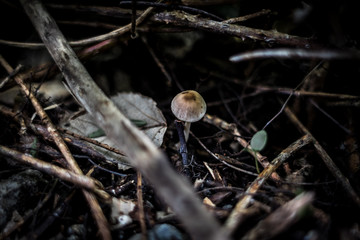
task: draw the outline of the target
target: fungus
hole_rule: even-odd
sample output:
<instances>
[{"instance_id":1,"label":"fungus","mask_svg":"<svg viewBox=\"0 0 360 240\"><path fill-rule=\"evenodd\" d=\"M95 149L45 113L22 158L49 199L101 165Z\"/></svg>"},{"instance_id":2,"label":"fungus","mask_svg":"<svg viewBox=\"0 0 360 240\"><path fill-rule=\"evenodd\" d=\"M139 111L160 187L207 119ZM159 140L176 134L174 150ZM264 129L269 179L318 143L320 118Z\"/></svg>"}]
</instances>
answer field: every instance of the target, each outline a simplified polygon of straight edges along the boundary
<instances>
[{"instance_id":1,"label":"fungus","mask_svg":"<svg viewBox=\"0 0 360 240\"><path fill-rule=\"evenodd\" d=\"M205 115L207 107L205 102L201 95L197 92L193 90L186 90L176 95L173 99L171 103L171 109L176 118L184 122L184 129L185 141L188 140L191 123L198 121Z\"/></svg>"}]
</instances>

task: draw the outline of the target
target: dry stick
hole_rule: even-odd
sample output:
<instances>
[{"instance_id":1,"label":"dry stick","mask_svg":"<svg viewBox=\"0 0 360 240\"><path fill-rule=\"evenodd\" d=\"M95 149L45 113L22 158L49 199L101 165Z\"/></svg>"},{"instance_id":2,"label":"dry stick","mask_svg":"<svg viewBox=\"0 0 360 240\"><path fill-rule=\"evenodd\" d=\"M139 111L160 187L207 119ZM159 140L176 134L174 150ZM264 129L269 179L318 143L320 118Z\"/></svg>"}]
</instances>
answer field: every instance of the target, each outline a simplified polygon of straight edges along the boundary
<instances>
[{"instance_id":1,"label":"dry stick","mask_svg":"<svg viewBox=\"0 0 360 240\"><path fill-rule=\"evenodd\" d=\"M70 182L79 187L85 188L94 192L103 199L109 199L110 195L101 189L102 188L101 183L92 178L72 172L52 164L45 162L41 160L24 154L20 152L1 145L0 146L0 152L2 155L10 157L22 163L24 163L50 175L55 176L65 181Z\"/></svg>"},{"instance_id":2,"label":"dry stick","mask_svg":"<svg viewBox=\"0 0 360 240\"><path fill-rule=\"evenodd\" d=\"M252 183L246 191L243 198L238 202L228 218L225 223L225 227L230 233L234 233L242 216L246 212L245 210L250 204L254 194L259 190L264 183L271 175L271 174L275 172L277 168L287 160L293 154L298 150L308 144L312 141L311 135L305 135L290 145L279 154L258 176Z\"/></svg>"},{"instance_id":3,"label":"dry stick","mask_svg":"<svg viewBox=\"0 0 360 240\"><path fill-rule=\"evenodd\" d=\"M136 33L136 0L132 0L132 8L131 25L131 36L132 38L136 38L137 34Z\"/></svg>"},{"instance_id":4,"label":"dry stick","mask_svg":"<svg viewBox=\"0 0 360 240\"><path fill-rule=\"evenodd\" d=\"M143 201L142 181L142 176L140 172L138 170L137 172L137 198L139 214L139 219L142 237L142 240L146 240L147 238L147 232L145 219L145 215Z\"/></svg>"},{"instance_id":5,"label":"dry stick","mask_svg":"<svg viewBox=\"0 0 360 240\"><path fill-rule=\"evenodd\" d=\"M303 90L295 90L288 88L264 86L258 85L259 86L249 85L247 87L258 89L260 91L264 91L278 92L284 94L288 94L286 95L292 94L295 96L308 96L319 97L335 99L343 100L347 100L351 101L360 100L360 96L351 95L345 94L332 93L320 92L309 91Z\"/></svg>"},{"instance_id":6,"label":"dry stick","mask_svg":"<svg viewBox=\"0 0 360 240\"><path fill-rule=\"evenodd\" d=\"M320 156L329 170L332 174L340 183L356 205L360 208L360 198L350 184L347 178L342 174L340 170L335 164L331 158L320 144L313 136L310 132L300 121L296 116L290 109L291 108L286 107L285 112L292 122L298 127L300 131L310 136L314 146Z\"/></svg>"},{"instance_id":7,"label":"dry stick","mask_svg":"<svg viewBox=\"0 0 360 240\"><path fill-rule=\"evenodd\" d=\"M64 140L70 143L71 141L71 139L69 139L65 138L65 135L71 136L75 138L92 144L107 150L113 152L122 156L125 156L125 154L117 149L106 144L98 141L94 139L80 135L68 130L58 127L58 130L64 134L61 135L63 135L65 139ZM39 127L41 127L40 125Z\"/></svg>"},{"instance_id":8,"label":"dry stick","mask_svg":"<svg viewBox=\"0 0 360 240\"><path fill-rule=\"evenodd\" d=\"M227 233L221 230L220 225L201 203L195 194L188 182L174 171L167 158L144 133L139 130L123 115L109 98L101 91L80 62L60 31L54 20L48 13L40 2L36 0L20 0L36 29L55 62L61 71L67 83L73 94L91 116L100 128L104 130L107 135L131 160L131 164L139 170L148 180L154 187L157 192L178 216L193 239L228 239Z\"/></svg>"},{"instance_id":9,"label":"dry stick","mask_svg":"<svg viewBox=\"0 0 360 240\"><path fill-rule=\"evenodd\" d=\"M238 136L235 139L245 148L249 150L248 152L265 168L269 165L269 161L267 160L265 156L263 156L258 152L252 150L252 148L247 141L242 138L240 133L234 124L230 124L225 121L224 120L212 115L206 114L203 119L203 121L209 123L218 127L225 130L230 131L234 136ZM274 172L271 177L273 180L278 181L281 179L279 175L275 172Z\"/></svg>"},{"instance_id":10,"label":"dry stick","mask_svg":"<svg viewBox=\"0 0 360 240\"><path fill-rule=\"evenodd\" d=\"M118 37L123 34L129 32L131 29L132 25L131 23L105 34L85 39L74 41L70 41L69 44L74 47L79 47L101 42L106 40L111 39ZM10 41L0 39L0 44L5 44L9 46L19 47L26 48L40 48L44 47L44 43L29 43ZM149 6L136 20L136 26L143 22L149 15L153 10L153 8Z\"/></svg>"},{"instance_id":11,"label":"dry stick","mask_svg":"<svg viewBox=\"0 0 360 240\"><path fill-rule=\"evenodd\" d=\"M249 20L250 19L261 16L267 14L268 14L272 11L269 9L263 9L263 10L250 14L243 16L233 18L222 21L224 23L233 24Z\"/></svg>"},{"instance_id":12,"label":"dry stick","mask_svg":"<svg viewBox=\"0 0 360 240\"><path fill-rule=\"evenodd\" d=\"M18 65L13 72L14 73L12 73L4 79L1 81L0 82L0 90L12 77L12 76L16 75L20 70L22 67L22 65Z\"/></svg>"},{"instance_id":13,"label":"dry stick","mask_svg":"<svg viewBox=\"0 0 360 240\"><path fill-rule=\"evenodd\" d=\"M209 31L215 33L221 34L225 34L245 39L246 38L263 41L270 43L274 43L288 45L299 46L309 48L317 46L317 44L309 39L290 35L282 33L275 31L270 31L258 29L251 28L232 24L229 24L208 19L178 11L173 11L169 12L164 12L156 13L151 19L156 22L164 23L179 26L188 27L201 30Z\"/></svg>"},{"instance_id":14,"label":"dry stick","mask_svg":"<svg viewBox=\"0 0 360 240\"><path fill-rule=\"evenodd\" d=\"M51 121L47 114L43 109L41 105L34 95L27 87L23 82L23 80L17 76L14 76L14 79L21 88L25 95L29 97L37 113L40 117L42 121L46 124L48 130L54 141L65 158L67 162L69 169L78 174L83 175L82 171L79 167L61 136L57 130L55 126ZM93 194L83 189L83 193L91 209L94 218L98 226L102 239L111 239L111 236L107 221L102 211L98 202ZM12 68L0 54L0 61L8 73L14 72Z\"/></svg>"}]
</instances>

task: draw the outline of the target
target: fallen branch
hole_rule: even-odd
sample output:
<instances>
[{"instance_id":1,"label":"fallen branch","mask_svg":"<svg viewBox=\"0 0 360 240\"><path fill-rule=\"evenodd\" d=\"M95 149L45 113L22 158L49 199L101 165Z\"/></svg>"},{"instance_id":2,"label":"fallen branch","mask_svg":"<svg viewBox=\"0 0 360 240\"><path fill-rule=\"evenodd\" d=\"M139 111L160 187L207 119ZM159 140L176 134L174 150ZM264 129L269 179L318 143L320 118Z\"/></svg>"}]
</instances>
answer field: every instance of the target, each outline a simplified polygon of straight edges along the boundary
<instances>
[{"instance_id":1,"label":"fallen branch","mask_svg":"<svg viewBox=\"0 0 360 240\"><path fill-rule=\"evenodd\" d=\"M244 39L250 39L262 41L272 44L290 45L294 46L310 48L317 47L315 46L319 45L310 39L291 35L274 31L269 31L260 29L256 29L248 27L211 20L194 15L179 11L173 11L169 12L163 12L157 13L150 19L156 22L164 23L178 26L187 27L200 30L208 31L213 33L222 34L238 37Z\"/></svg>"}]
</instances>

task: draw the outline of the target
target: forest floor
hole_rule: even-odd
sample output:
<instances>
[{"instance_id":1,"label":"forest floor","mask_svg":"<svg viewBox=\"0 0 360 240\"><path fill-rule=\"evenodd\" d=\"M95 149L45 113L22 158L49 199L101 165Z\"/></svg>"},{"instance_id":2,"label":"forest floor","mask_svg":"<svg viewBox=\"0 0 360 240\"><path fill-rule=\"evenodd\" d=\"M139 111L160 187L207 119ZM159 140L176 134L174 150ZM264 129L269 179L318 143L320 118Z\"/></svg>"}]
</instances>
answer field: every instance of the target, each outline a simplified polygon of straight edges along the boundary
<instances>
[{"instance_id":1,"label":"forest floor","mask_svg":"<svg viewBox=\"0 0 360 240\"><path fill-rule=\"evenodd\" d=\"M242 1L220 0L207 1L187 0L175 2L133 1L43 1L46 8L92 78L108 97L119 96L120 108L136 127L150 137L182 180L189 182L199 201L222 228L211 230L217 232L223 229L234 239L360 239L360 162L359 145L360 101L359 34L356 25L360 19L353 1L332 1L325 3L318 1ZM66 78L52 59L24 9L30 1L0 1L0 239L105 239L109 230L112 239L202 239L203 233L190 226L196 219L184 218L176 204L161 194L166 182L148 178L148 169L119 154L119 150L126 155L130 147L104 150L106 139L88 135L96 130L81 104L65 86ZM191 89L200 93L207 104L207 113L200 121L192 123L190 136L186 144L188 165L184 166L184 155L179 152L178 124L171 110L171 101L178 92ZM82 173L92 178L86 178L71 167L48 125L49 118L68 147ZM48 116L41 115L24 88L30 89ZM94 215L96 203L100 206L97 213L105 217L101 220ZM171 199L182 199L175 194L182 191L182 185ZM149 124L149 114L156 124ZM94 202L89 201L90 196L96 196ZM19 80L26 82L21 88ZM111 203L101 198L112 199Z\"/></svg>"}]
</instances>

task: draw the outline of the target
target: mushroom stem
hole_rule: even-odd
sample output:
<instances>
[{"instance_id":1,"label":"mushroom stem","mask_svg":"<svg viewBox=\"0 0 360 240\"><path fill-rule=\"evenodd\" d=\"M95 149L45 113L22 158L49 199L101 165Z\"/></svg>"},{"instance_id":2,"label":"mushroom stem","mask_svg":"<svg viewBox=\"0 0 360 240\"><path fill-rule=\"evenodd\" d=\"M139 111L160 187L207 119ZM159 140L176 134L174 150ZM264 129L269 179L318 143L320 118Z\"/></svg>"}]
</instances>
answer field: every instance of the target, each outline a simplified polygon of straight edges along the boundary
<instances>
[{"instance_id":1,"label":"mushroom stem","mask_svg":"<svg viewBox=\"0 0 360 240\"><path fill-rule=\"evenodd\" d=\"M191 122L185 122L184 127L184 131L185 141L186 143L189 137L190 128L191 126Z\"/></svg>"},{"instance_id":2,"label":"mushroom stem","mask_svg":"<svg viewBox=\"0 0 360 240\"><path fill-rule=\"evenodd\" d=\"M175 124L178 132L180 145L179 151L182 157L182 162L184 167L187 167L188 163L188 156L187 149L184 132L184 127L182 122L177 120L175 120Z\"/></svg>"}]
</instances>

